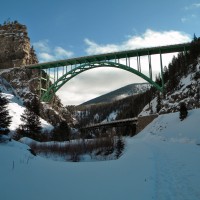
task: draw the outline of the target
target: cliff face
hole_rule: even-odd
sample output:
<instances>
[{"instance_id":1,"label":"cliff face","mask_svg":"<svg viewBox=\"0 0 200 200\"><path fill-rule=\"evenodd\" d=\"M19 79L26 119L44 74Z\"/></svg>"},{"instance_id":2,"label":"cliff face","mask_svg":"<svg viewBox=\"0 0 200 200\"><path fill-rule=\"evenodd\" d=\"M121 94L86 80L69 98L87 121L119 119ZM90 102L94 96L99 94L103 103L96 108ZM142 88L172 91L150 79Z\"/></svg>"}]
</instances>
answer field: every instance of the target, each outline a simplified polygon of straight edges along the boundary
<instances>
[{"instance_id":1,"label":"cliff face","mask_svg":"<svg viewBox=\"0 0 200 200\"><path fill-rule=\"evenodd\" d=\"M18 23L19 22L10 22L4 25L0 25L0 69L4 69L23 66L24 65L38 63L38 61L35 53L33 48L31 47L30 43L30 39L29 39L26 26Z\"/></svg>"},{"instance_id":2,"label":"cliff face","mask_svg":"<svg viewBox=\"0 0 200 200\"><path fill-rule=\"evenodd\" d=\"M39 73L37 70L26 69L22 66L26 65L38 63L36 55L33 48L31 47L30 42L28 35L26 26L18 23L19 22L10 22L0 26L0 66L1 76L12 86L16 93L23 101L25 105L28 101L32 102L33 96L37 96L39 101L39 77L38 79ZM71 115L68 111L62 104L60 100L56 95L49 104L39 102L40 105L40 117L44 119L53 125L57 125L59 123L63 120L65 120L69 123L73 122Z\"/></svg>"}]
</instances>

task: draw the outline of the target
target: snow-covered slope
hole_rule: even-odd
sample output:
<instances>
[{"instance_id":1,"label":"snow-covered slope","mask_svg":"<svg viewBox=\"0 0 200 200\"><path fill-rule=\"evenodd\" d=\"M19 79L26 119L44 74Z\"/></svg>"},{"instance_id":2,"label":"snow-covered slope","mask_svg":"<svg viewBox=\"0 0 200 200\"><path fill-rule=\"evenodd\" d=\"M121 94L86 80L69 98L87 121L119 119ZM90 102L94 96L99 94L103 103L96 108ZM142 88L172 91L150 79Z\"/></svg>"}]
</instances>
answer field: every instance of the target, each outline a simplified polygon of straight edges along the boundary
<instances>
[{"instance_id":1,"label":"snow-covered slope","mask_svg":"<svg viewBox=\"0 0 200 200\"><path fill-rule=\"evenodd\" d=\"M22 123L20 117L23 112L24 112L25 108L23 104L23 102L21 98L17 95L15 91L6 80L0 77L0 90L2 91L2 95L6 97L9 101L7 108L8 108L10 116L12 116L12 120L11 124L9 128L11 131L15 131L19 126ZM45 121L46 120L41 119L41 121L43 129L51 129L54 127Z\"/></svg>"},{"instance_id":2,"label":"snow-covered slope","mask_svg":"<svg viewBox=\"0 0 200 200\"><path fill-rule=\"evenodd\" d=\"M138 135L136 137L148 139L154 138L158 139L162 141L171 142L188 143L192 143L198 145L200 145L200 122L199 124L200 118L200 109L194 109L188 111L188 115L186 119L184 121L180 121L179 116L179 112L168 114L159 115L153 122L153 123L146 127L144 131L143 131Z\"/></svg>"},{"instance_id":3,"label":"snow-covered slope","mask_svg":"<svg viewBox=\"0 0 200 200\"><path fill-rule=\"evenodd\" d=\"M39 157L35 157L27 151L29 147L14 141L4 144L0 144L0 158L1 162L0 169L1 173L0 186L0 197L5 200L18 199L23 200L27 199L32 200L40 200L44 199L53 200L57 199L62 200L66 199L75 200L83 199L92 200L119 200L124 199L128 200L137 199L150 199L167 200L171 199L178 200L200 200L200 175L199 171L200 167L200 109L189 111L188 117L182 121L179 120L179 113L161 115L150 124L140 133L136 137L126 139L126 148L123 156L116 160L96 162L71 163L61 162L57 162Z\"/></svg>"}]
</instances>

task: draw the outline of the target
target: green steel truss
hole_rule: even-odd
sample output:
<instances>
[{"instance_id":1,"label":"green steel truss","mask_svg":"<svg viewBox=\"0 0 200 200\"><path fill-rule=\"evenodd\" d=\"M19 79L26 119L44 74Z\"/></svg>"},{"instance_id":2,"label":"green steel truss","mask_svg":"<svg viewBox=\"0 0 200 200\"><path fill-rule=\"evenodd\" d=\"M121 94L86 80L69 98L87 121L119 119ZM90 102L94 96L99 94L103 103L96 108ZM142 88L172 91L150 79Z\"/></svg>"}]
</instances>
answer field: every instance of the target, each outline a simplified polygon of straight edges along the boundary
<instances>
[{"instance_id":1,"label":"green steel truss","mask_svg":"<svg viewBox=\"0 0 200 200\"><path fill-rule=\"evenodd\" d=\"M111 67L118 68L123 70L128 71L142 78L148 82L152 85L158 90L162 92L164 89L163 71L162 60L162 54L168 53L179 52L187 52L190 48L190 43L185 43L183 44L171 45L165 46L148 48L132 50L111 53L82 57L56 61L31 65L24 67L31 69L38 69L40 72L40 89L39 87L40 93L41 101L48 102L52 99L53 95L67 82L74 77L83 72L92 69L99 67ZM154 82L152 78L151 55L155 54L160 54L160 58L161 74L162 84L161 86ZM149 78L141 72L140 56L148 56L149 66ZM131 66L130 58L134 58L132 57L137 57L137 70ZM124 64L120 63L120 58L125 60ZM44 77L44 70L48 75ZM44 88L42 82L46 82L45 86Z\"/></svg>"}]
</instances>

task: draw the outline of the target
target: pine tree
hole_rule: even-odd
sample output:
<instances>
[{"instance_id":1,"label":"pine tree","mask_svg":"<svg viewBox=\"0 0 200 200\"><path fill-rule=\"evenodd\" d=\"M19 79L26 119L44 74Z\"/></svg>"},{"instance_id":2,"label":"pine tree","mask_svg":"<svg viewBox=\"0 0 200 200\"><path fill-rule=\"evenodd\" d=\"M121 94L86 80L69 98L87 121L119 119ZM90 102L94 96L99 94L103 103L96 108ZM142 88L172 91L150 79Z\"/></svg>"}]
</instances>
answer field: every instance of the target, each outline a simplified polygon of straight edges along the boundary
<instances>
[{"instance_id":1,"label":"pine tree","mask_svg":"<svg viewBox=\"0 0 200 200\"><path fill-rule=\"evenodd\" d=\"M52 137L54 138L51 138L55 141L69 141L70 139L70 129L66 121L62 121L57 127L56 126L52 132Z\"/></svg>"},{"instance_id":2,"label":"pine tree","mask_svg":"<svg viewBox=\"0 0 200 200\"><path fill-rule=\"evenodd\" d=\"M161 100L160 93L158 91L157 100L157 106L156 107L157 113L160 111L161 107Z\"/></svg>"},{"instance_id":3,"label":"pine tree","mask_svg":"<svg viewBox=\"0 0 200 200\"><path fill-rule=\"evenodd\" d=\"M9 126L11 122L11 116L10 116L8 111L7 108L8 101L4 96L3 98L2 93L0 90L0 128L8 129Z\"/></svg>"},{"instance_id":4,"label":"pine tree","mask_svg":"<svg viewBox=\"0 0 200 200\"><path fill-rule=\"evenodd\" d=\"M193 38L194 43L195 42L198 41L198 37L197 39L195 32Z\"/></svg>"},{"instance_id":5,"label":"pine tree","mask_svg":"<svg viewBox=\"0 0 200 200\"><path fill-rule=\"evenodd\" d=\"M116 151L115 156L117 159L121 156L124 149L125 143L124 145L124 141L123 141L121 136L118 136L117 142L116 145Z\"/></svg>"},{"instance_id":6,"label":"pine tree","mask_svg":"<svg viewBox=\"0 0 200 200\"><path fill-rule=\"evenodd\" d=\"M22 136L26 136L31 138L34 139L38 139L39 135L40 137L42 126L41 128L41 123L38 115L39 113L39 104L36 97L34 97L31 103L29 101L27 104L26 108L21 116L21 121L24 123L20 125L19 129L22 134Z\"/></svg>"},{"instance_id":7,"label":"pine tree","mask_svg":"<svg viewBox=\"0 0 200 200\"><path fill-rule=\"evenodd\" d=\"M181 121L186 118L188 113L186 105L183 101L180 105L180 116L179 117Z\"/></svg>"}]
</instances>

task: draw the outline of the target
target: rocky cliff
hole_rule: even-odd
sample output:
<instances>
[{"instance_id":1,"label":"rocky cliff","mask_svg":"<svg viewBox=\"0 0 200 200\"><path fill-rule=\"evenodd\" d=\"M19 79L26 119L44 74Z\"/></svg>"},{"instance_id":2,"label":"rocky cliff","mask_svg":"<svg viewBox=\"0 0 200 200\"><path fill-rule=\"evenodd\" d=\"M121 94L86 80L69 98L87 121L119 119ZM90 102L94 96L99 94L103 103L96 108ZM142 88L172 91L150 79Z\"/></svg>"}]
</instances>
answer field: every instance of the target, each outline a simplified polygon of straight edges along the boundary
<instances>
[{"instance_id":1,"label":"rocky cliff","mask_svg":"<svg viewBox=\"0 0 200 200\"><path fill-rule=\"evenodd\" d=\"M26 106L27 101L32 101L33 96L37 95L39 102L39 90L38 90L40 82L38 77L39 73L37 70L25 69L23 66L25 65L38 63L37 57L34 51L33 47L31 47L30 40L28 36L27 30L26 26L19 23L15 21L16 22L10 22L0 26L0 76L10 83L10 84L16 92L16 93L23 101ZM68 111L62 104L59 98L56 95L49 104L41 103L40 101L40 117L44 119L53 125L57 125L59 123L63 120L65 120L69 123L73 122L71 115Z\"/></svg>"},{"instance_id":2,"label":"rocky cliff","mask_svg":"<svg viewBox=\"0 0 200 200\"><path fill-rule=\"evenodd\" d=\"M29 64L38 63L38 61L35 53L33 47L31 47L30 42L27 31L27 27L15 21L16 22L10 22L3 24L5 25L0 25L0 69L5 69L14 67L18 67Z\"/></svg>"}]
</instances>

